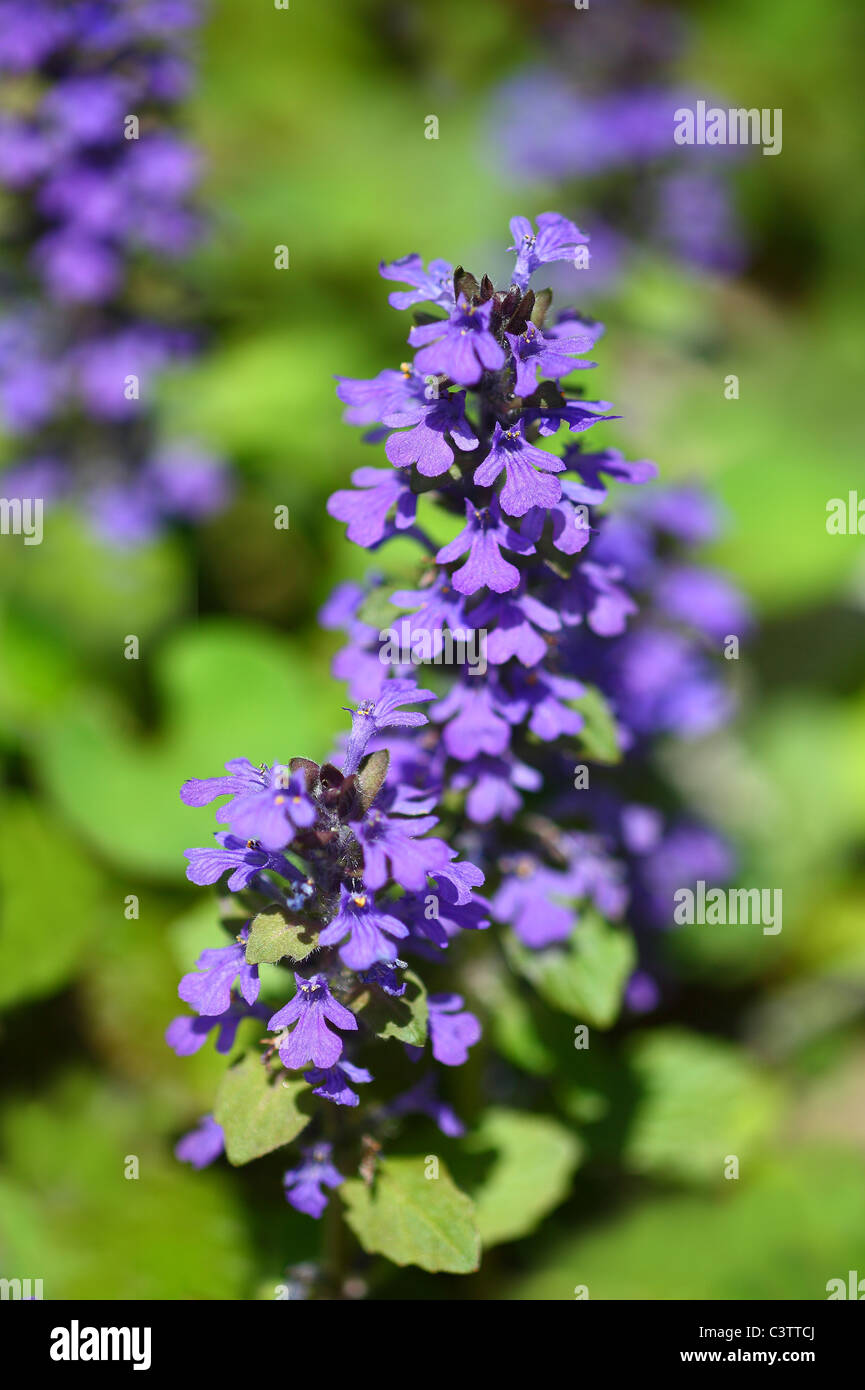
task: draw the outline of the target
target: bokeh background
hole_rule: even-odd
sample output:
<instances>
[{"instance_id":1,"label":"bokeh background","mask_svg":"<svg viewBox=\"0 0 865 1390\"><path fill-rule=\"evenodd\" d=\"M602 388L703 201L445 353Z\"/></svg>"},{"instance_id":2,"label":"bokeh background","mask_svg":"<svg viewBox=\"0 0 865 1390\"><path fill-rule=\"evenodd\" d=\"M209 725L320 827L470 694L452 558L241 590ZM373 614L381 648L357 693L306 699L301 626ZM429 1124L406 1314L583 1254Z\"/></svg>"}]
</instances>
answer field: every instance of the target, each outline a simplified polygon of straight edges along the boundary
<instances>
[{"instance_id":1,"label":"bokeh background","mask_svg":"<svg viewBox=\"0 0 865 1390\"><path fill-rule=\"evenodd\" d=\"M402 324L388 308L377 262L414 251L504 275L509 217L557 208L592 233L597 184L527 173L489 133L501 83L554 60L545 26L553 0L435 0L293 0L289 11L222 1L213 5L201 37L199 82L185 115L207 155L211 237L185 269L207 334L197 365L161 383L161 408L170 427L208 441L238 472L234 504L214 520L130 550L106 546L72 510L53 512L39 548L0 542L0 748L6 778L0 814L0 1065L3 1073L0 1262L4 1276L43 1277L46 1298L270 1298L286 1267L314 1256L319 1232L281 1202L278 1162L195 1173L172 1157L175 1139L208 1108L224 1063L210 1051L179 1061L163 1043L179 976L212 936L212 901L184 881L183 848L202 841L201 814L182 807L176 789L187 776L213 774L227 757L325 756L342 725L344 693L327 671L335 640L317 627L316 610L337 579L364 572L365 559L324 512L327 495L370 457L356 432L342 425L332 374L368 376L394 363ZM865 1266L865 539L826 534L826 501L865 486L862 449L863 129L860 114L863 13L854 0L708 0L673 8L686 30L669 72L684 85L734 105L783 108L783 153L735 160L723 174L746 251L733 275L688 265L647 236L611 276L591 282L585 306L607 324L592 385L624 415L603 439L657 460L664 480L700 479L723 503L728 527L707 555L749 594L758 620L735 671L743 712L723 734L661 754L686 799L733 839L748 878L784 890L783 934L724 931L668 946L681 988L655 1016L623 1022L597 1057L597 1092L560 1079L575 1126L586 1131L587 1157L569 1197L530 1240L499 1246L468 1279L379 1269L377 1297L567 1299L583 1283L595 1298L821 1298L828 1279ZM703 1154L715 1134L735 1135L742 1176L722 1184ZM139 1156L142 1179L124 1180L124 1156ZM612 194L629 195L627 166L612 175ZM290 270L274 270L273 247L290 247ZM276 505L290 508L289 532L273 529ZM139 636L140 660L123 659L126 635ZM738 401L723 394L729 373L740 378ZM398 544L380 561L392 569L405 560ZM140 899L138 920L123 915L128 894ZM439 118L439 139L423 135L429 114Z\"/></svg>"}]
</instances>

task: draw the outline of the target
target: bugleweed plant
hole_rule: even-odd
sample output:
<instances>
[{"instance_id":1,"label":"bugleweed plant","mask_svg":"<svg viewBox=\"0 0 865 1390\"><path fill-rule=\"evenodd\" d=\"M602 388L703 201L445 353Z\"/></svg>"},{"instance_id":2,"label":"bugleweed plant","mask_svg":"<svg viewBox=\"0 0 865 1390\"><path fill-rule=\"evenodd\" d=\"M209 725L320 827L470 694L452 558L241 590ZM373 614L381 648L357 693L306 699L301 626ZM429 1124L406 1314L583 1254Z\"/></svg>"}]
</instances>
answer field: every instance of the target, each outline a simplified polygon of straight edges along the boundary
<instances>
[{"instance_id":1,"label":"bugleweed plant","mask_svg":"<svg viewBox=\"0 0 865 1390\"><path fill-rule=\"evenodd\" d=\"M101 537L121 547L142 543L173 522L196 522L226 505L231 486L225 465L192 440L164 438L154 400L154 378L190 357L196 347L191 307L175 265L201 238L203 227L195 202L201 159L179 127L179 106L191 86L191 48L201 17L200 0L0 0L0 278L4 288L0 330L0 420L9 439L9 468L0 480L3 497L75 504Z\"/></svg>"},{"instance_id":2,"label":"bugleweed plant","mask_svg":"<svg viewBox=\"0 0 865 1390\"><path fill-rule=\"evenodd\" d=\"M340 752L320 766L289 746L261 767L237 756L220 776L187 781L180 795L192 807L222 798L216 847L189 849L188 878L202 886L227 879L221 914L230 940L205 951L178 990L193 1012L173 1021L167 1039L181 1056L199 1050L210 1036L227 1056L243 1028L244 1049L227 1070L210 1116L178 1145L178 1156L202 1167L224 1152L235 1165L287 1147L284 1196L299 1213L349 1225L363 1251L432 1271L471 1272L485 1247L523 1235L566 1197L584 1146L574 1130L571 1097L556 1116L554 1020L567 1020L568 1066L578 1070L595 1030L610 1029L624 1009L646 1012L669 985L653 967L652 939L671 916L670 884L729 873L727 850L709 829L682 818L649 766L653 738L704 732L727 716L730 704L717 668L725 635L742 630L742 602L722 581L686 561L687 548L706 539L715 522L705 500L691 489L650 492L650 502L610 510L607 479L642 486L657 470L611 449L585 450L582 436L614 411L562 383L584 369L603 330L530 285L551 261L572 261L586 238L566 218L548 213L511 222L515 266L508 286L414 255L382 267L395 309L415 311L408 341L415 357L368 380L338 379L348 419L384 443L385 467L362 467L328 505L353 542L375 551L397 536L415 543L419 559L412 587L341 585L321 619L350 633L334 672L349 682L352 719ZM300 1294L341 1296L368 1261L352 1243L326 1242L339 1258L294 1280Z\"/></svg>"}]
</instances>

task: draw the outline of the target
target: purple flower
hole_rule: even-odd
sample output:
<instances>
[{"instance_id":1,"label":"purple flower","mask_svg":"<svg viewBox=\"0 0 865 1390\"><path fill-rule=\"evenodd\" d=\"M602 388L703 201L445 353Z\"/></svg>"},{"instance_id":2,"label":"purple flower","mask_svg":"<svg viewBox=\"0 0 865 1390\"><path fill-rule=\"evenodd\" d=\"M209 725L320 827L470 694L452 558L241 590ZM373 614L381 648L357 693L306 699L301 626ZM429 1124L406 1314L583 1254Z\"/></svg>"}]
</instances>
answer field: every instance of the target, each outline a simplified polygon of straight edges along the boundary
<instances>
[{"instance_id":1,"label":"purple flower","mask_svg":"<svg viewBox=\"0 0 865 1390\"><path fill-rule=\"evenodd\" d=\"M302 1161L299 1166L286 1172L283 1177L286 1200L297 1210L316 1219L320 1218L328 1204L328 1199L322 1191L322 1185L332 1190L340 1186L344 1178L331 1162L332 1146L328 1143L320 1143L313 1147L303 1147L302 1152Z\"/></svg>"},{"instance_id":2,"label":"purple flower","mask_svg":"<svg viewBox=\"0 0 865 1390\"><path fill-rule=\"evenodd\" d=\"M451 1107L438 1098L434 1074L430 1072L417 1084L393 1099L387 1107L387 1113L395 1118L414 1113L421 1113L432 1119L442 1133L448 1137L459 1138L465 1133L465 1126Z\"/></svg>"},{"instance_id":3,"label":"purple flower","mask_svg":"<svg viewBox=\"0 0 865 1390\"><path fill-rule=\"evenodd\" d=\"M190 861L185 874L190 881L199 885L214 884L228 869L233 870L226 886L230 891L237 892L247 887L262 870L268 869L285 877L293 877L295 872L284 856L264 851L253 842L245 841L227 832L214 834L220 848L194 848L184 851Z\"/></svg>"},{"instance_id":4,"label":"purple flower","mask_svg":"<svg viewBox=\"0 0 865 1390\"><path fill-rule=\"evenodd\" d=\"M557 614L525 590L515 596L487 595L473 612L473 619L481 629L495 623L494 631L489 631L486 642L486 657L492 665L501 665L515 657L526 667L536 666L548 654L548 644L540 632L553 633L560 631L561 622Z\"/></svg>"},{"instance_id":5,"label":"purple flower","mask_svg":"<svg viewBox=\"0 0 865 1390\"><path fill-rule=\"evenodd\" d=\"M351 893L343 886L340 892L340 902L337 914L319 936L319 944L325 946L339 945L348 937L348 942L340 947L340 958L347 967L355 971L368 970L378 961L394 960L396 953L392 938L400 939L408 935L407 927L394 916L376 907L373 895L365 892Z\"/></svg>"},{"instance_id":6,"label":"purple flower","mask_svg":"<svg viewBox=\"0 0 865 1390\"><path fill-rule=\"evenodd\" d=\"M497 499L493 498L489 508L478 508L470 501L466 502L467 525L457 537L439 550L436 556L437 563L451 563L469 550L469 558L451 577L454 588L461 594L470 595L486 587L499 595L517 587L520 581L520 570L505 559L500 552L503 547L521 555L535 554L535 547L531 541L512 529L503 518Z\"/></svg>"},{"instance_id":7,"label":"purple flower","mask_svg":"<svg viewBox=\"0 0 865 1390\"><path fill-rule=\"evenodd\" d=\"M389 264L382 262L379 267L380 276L388 280L411 285L413 289L406 291L394 291L389 294L388 303L399 311L420 303L430 302L449 309L454 303L453 278L453 269L450 264L442 260L432 260L425 270L421 257L415 253L403 257Z\"/></svg>"},{"instance_id":8,"label":"purple flower","mask_svg":"<svg viewBox=\"0 0 865 1390\"><path fill-rule=\"evenodd\" d=\"M506 877L493 900L493 911L496 918L511 925L519 938L528 946L538 949L569 938L578 916L571 904L575 895L568 875L549 868L526 855L520 859L515 872Z\"/></svg>"},{"instance_id":9,"label":"purple flower","mask_svg":"<svg viewBox=\"0 0 865 1390\"><path fill-rule=\"evenodd\" d=\"M551 472L561 472L565 466L562 460L526 442L522 421L505 429L496 422L489 453L474 472L474 482L480 486L491 486L504 468L506 475L506 481L499 498L503 510L512 516L521 517L533 507L549 508L560 499L561 487L559 480L545 476Z\"/></svg>"},{"instance_id":10,"label":"purple flower","mask_svg":"<svg viewBox=\"0 0 865 1390\"><path fill-rule=\"evenodd\" d=\"M391 415L414 401L416 380L411 370L407 368L403 370L385 369L372 379L356 379L345 377L337 377L337 396L350 408L343 414L347 423L355 425L366 425L380 422L385 415Z\"/></svg>"},{"instance_id":11,"label":"purple flower","mask_svg":"<svg viewBox=\"0 0 865 1390\"><path fill-rule=\"evenodd\" d=\"M461 1066L467 1061L469 1048L480 1039L482 1030L479 1022L473 1014L464 1010L462 997L456 994L436 994L429 996L429 1028L433 1055L437 1061L448 1066ZM423 1049L410 1046L406 1050L416 1059L422 1055Z\"/></svg>"},{"instance_id":12,"label":"purple flower","mask_svg":"<svg viewBox=\"0 0 865 1390\"><path fill-rule=\"evenodd\" d=\"M572 360L574 355L590 350L594 343L594 338L589 335L570 337L544 333L530 321L522 333L505 335L511 347L516 370L515 391L518 396L529 396L536 390L539 371L543 379L559 379L578 369L594 367L596 363Z\"/></svg>"},{"instance_id":13,"label":"purple flower","mask_svg":"<svg viewBox=\"0 0 865 1390\"><path fill-rule=\"evenodd\" d=\"M397 970L406 968L406 962L396 959L376 962L370 969L360 973L360 977L363 982L376 985L386 994L392 997L401 997L406 991L406 982L400 979Z\"/></svg>"},{"instance_id":14,"label":"purple flower","mask_svg":"<svg viewBox=\"0 0 865 1390\"><path fill-rule=\"evenodd\" d=\"M445 697L437 702L433 715L436 722L445 723L444 742L447 753L461 761L468 761L481 753L500 756L507 750L510 740L510 725L517 722L520 711L501 707L492 682L481 683L475 680L470 683L464 681L456 683Z\"/></svg>"},{"instance_id":15,"label":"purple flower","mask_svg":"<svg viewBox=\"0 0 865 1390\"><path fill-rule=\"evenodd\" d=\"M361 467L351 474L352 483L361 491L339 490L330 497L327 504L328 513L336 519L348 523L347 535L349 540L366 548L377 545L387 535L387 517L395 507L394 526L397 530L404 530L414 524L417 502L408 482L399 474L370 467Z\"/></svg>"},{"instance_id":16,"label":"purple flower","mask_svg":"<svg viewBox=\"0 0 865 1390\"><path fill-rule=\"evenodd\" d=\"M355 834L364 852L363 882L374 891L382 888L390 876L405 889L418 891L425 885L428 874L445 865L454 854L442 839L418 839L439 822L435 816L408 818L387 816L374 806L355 827Z\"/></svg>"},{"instance_id":17,"label":"purple flower","mask_svg":"<svg viewBox=\"0 0 865 1390\"><path fill-rule=\"evenodd\" d=\"M440 320L412 328L409 337L410 346L422 348L415 358L415 368L423 374L443 374L464 387L479 383L484 370L497 371L505 365L505 353L490 330L492 302L471 305L464 295L460 295L456 307L447 320Z\"/></svg>"},{"instance_id":18,"label":"purple flower","mask_svg":"<svg viewBox=\"0 0 865 1390\"><path fill-rule=\"evenodd\" d=\"M187 1162L197 1169L203 1169L216 1160L224 1151L224 1137L222 1128L211 1115L205 1115L200 1121L198 1127L184 1135L178 1142L174 1150L175 1157L180 1161Z\"/></svg>"},{"instance_id":19,"label":"purple flower","mask_svg":"<svg viewBox=\"0 0 865 1390\"><path fill-rule=\"evenodd\" d=\"M377 698L363 701L352 715L352 731L348 742L343 770L346 776L356 771L371 739L385 728L402 727L417 727L427 723L427 716L418 712L402 711L399 706L435 699L434 692L418 688L414 681L407 679L395 679L385 682Z\"/></svg>"},{"instance_id":20,"label":"purple flower","mask_svg":"<svg viewBox=\"0 0 865 1390\"><path fill-rule=\"evenodd\" d=\"M270 1018L267 1026L270 1031L286 1028L294 1022L295 1027L283 1035L279 1045L279 1056L287 1069L299 1069L311 1061L316 1068L327 1070L337 1062L342 1052L343 1041L328 1026L328 1022L344 1031L357 1030L357 1020L352 1012L332 997L325 975L317 975L307 979L295 972L296 992L292 1000Z\"/></svg>"},{"instance_id":21,"label":"purple flower","mask_svg":"<svg viewBox=\"0 0 865 1390\"><path fill-rule=\"evenodd\" d=\"M472 451L478 447L478 440L465 418L465 392L451 392L438 399L421 402L412 410L407 410L388 416L383 422L388 425L412 425L412 428L390 435L384 448L390 462L397 467L417 466L418 473L426 477L437 477L448 471L454 460L454 451L447 435L464 451Z\"/></svg>"},{"instance_id":22,"label":"purple flower","mask_svg":"<svg viewBox=\"0 0 865 1390\"><path fill-rule=\"evenodd\" d=\"M339 1106L356 1107L359 1103L359 1098L348 1083L363 1084L372 1082L373 1078L369 1071L354 1065L343 1059L329 1069L313 1068L304 1074L304 1078L313 1088L313 1094L329 1100Z\"/></svg>"},{"instance_id":23,"label":"purple flower","mask_svg":"<svg viewBox=\"0 0 865 1390\"><path fill-rule=\"evenodd\" d=\"M194 1055L202 1048L212 1030L217 1028L216 1051L222 1054L228 1054L233 1046L239 1024L247 1018L265 1018L268 1011L258 1004L250 1008L236 1000L224 1013L214 1016L179 1016L172 1021L165 1033L165 1040L178 1056Z\"/></svg>"},{"instance_id":24,"label":"purple flower","mask_svg":"<svg viewBox=\"0 0 865 1390\"><path fill-rule=\"evenodd\" d=\"M249 930L248 925L241 929L239 943L223 948L208 948L203 951L196 962L197 970L184 976L178 987L178 996L194 1007L200 1015L212 1017L225 1013L230 1007L232 985L238 979L240 991L247 1004L254 1004L259 994L260 984L257 966L246 963L245 953Z\"/></svg>"},{"instance_id":25,"label":"purple flower","mask_svg":"<svg viewBox=\"0 0 865 1390\"><path fill-rule=\"evenodd\" d=\"M537 234L526 217L514 217L510 223L510 230L515 244L507 249L518 252L513 278L515 283L524 291L534 270L543 264L561 260L573 261L578 246L587 243L589 238L577 229L574 223L557 213L547 212L537 216Z\"/></svg>"},{"instance_id":26,"label":"purple flower","mask_svg":"<svg viewBox=\"0 0 865 1390\"><path fill-rule=\"evenodd\" d=\"M513 819L524 804L518 790L538 791L543 783L543 778L537 770L510 755L506 758L493 758L482 754L454 772L450 782L455 790L467 792L466 813L470 822L477 825L485 825L497 819L507 822Z\"/></svg>"},{"instance_id":27,"label":"purple flower","mask_svg":"<svg viewBox=\"0 0 865 1390\"><path fill-rule=\"evenodd\" d=\"M257 769L244 757L224 764L230 776L188 780L183 786L180 795L186 805L201 806L226 793L230 793L233 799L220 809L219 817L230 825L234 835L242 840L258 841L264 850L280 850L293 839L296 829L309 827L316 819L316 809L306 793L302 774L290 774L288 767L276 763L271 769L265 765Z\"/></svg>"}]
</instances>

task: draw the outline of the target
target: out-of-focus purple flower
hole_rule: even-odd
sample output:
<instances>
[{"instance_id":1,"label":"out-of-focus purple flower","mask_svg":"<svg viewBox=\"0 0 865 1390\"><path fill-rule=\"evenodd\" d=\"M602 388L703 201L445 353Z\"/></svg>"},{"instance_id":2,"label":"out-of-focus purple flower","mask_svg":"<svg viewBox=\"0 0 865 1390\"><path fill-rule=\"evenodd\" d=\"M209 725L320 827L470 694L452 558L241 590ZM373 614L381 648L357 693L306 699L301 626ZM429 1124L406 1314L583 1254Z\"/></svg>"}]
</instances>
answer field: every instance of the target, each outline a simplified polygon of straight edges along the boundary
<instances>
[{"instance_id":1,"label":"out-of-focus purple flower","mask_svg":"<svg viewBox=\"0 0 865 1390\"><path fill-rule=\"evenodd\" d=\"M366 1084L373 1081L372 1074L367 1070L356 1066L343 1059L329 1069L313 1068L304 1074L306 1080L313 1088L313 1094L331 1101L338 1106L357 1107L359 1103L358 1094L352 1090L350 1084Z\"/></svg>"},{"instance_id":2,"label":"out-of-focus purple flower","mask_svg":"<svg viewBox=\"0 0 865 1390\"><path fill-rule=\"evenodd\" d=\"M459 1138L465 1133L465 1126L453 1109L438 1097L434 1073L430 1072L417 1084L393 1099L387 1107L387 1113L395 1118L414 1113L421 1113L432 1119L440 1131L448 1137Z\"/></svg>"},{"instance_id":3,"label":"out-of-focus purple flower","mask_svg":"<svg viewBox=\"0 0 865 1390\"><path fill-rule=\"evenodd\" d=\"M298 1211L316 1219L320 1218L328 1204L328 1198L321 1189L325 1187L332 1190L340 1186L344 1179L331 1161L332 1147L329 1143L320 1143L315 1146L302 1148L302 1163L285 1173L283 1179L286 1200Z\"/></svg>"},{"instance_id":4,"label":"out-of-focus purple flower","mask_svg":"<svg viewBox=\"0 0 865 1390\"><path fill-rule=\"evenodd\" d=\"M198 1126L183 1136L176 1145L174 1151L175 1157L180 1161L189 1163L198 1170L203 1169L215 1161L224 1151L224 1136L222 1128L211 1115L205 1115L200 1121Z\"/></svg>"},{"instance_id":5,"label":"out-of-focus purple flower","mask_svg":"<svg viewBox=\"0 0 865 1390\"><path fill-rule=\"evenodd\" d=\"M431 995L428 999L429 1011L429 1028L433 1057L446 1066L461 1066L467 1061L469 1048L479 1041L482 1031L478 1019L463 1007L463 1000L461 996L452 993ZM420 1057L422 1049L409 1046L406 1050L413 1056Z\"/></svg>"}]
</instances>

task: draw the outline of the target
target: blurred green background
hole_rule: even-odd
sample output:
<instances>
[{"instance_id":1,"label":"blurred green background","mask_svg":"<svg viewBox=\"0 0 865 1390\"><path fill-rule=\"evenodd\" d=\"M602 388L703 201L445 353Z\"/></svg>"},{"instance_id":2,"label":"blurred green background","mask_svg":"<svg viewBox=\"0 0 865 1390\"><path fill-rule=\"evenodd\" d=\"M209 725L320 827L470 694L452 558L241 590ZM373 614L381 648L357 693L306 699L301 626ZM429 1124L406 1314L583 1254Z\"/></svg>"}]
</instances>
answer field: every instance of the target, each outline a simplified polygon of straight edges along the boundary
<instances>
[{"instance_id":1,"label":"blurred green background","mask_svg":"<svg viewBox=\"0 0 865 1390\"><path fill-rule=\"evenodd\" d=\"M213 774L228 757L323 756L342 727L344 692L328 675L333 638L317 629L316 610L337 579L363 573L366 559L325 514L326 496L372 455L342 420L332 374L368 376L397 363L402 322L387 306L377 262L415 251L503 274L509 217L557 207L592 232L577 200L496 173L479 135L491 88L535 52L531 3L293 0L289 11L222 1L205 26L191 126L208 153L213 236L189 269L210 340L197 367L163 385L165 418L228 455L243 479L231 510L202 529L126 553L96 543L74 515L55 514L39 548L0 547L0 740L5 774L0 841L0 1055L2 1062L0 1257L3 1275L44 1278L45 1298L271 1298L286 1266L314 1255L319 1232L281 1201L278 1161L195 1173L172 1158L175 1139L208 1108L224 1063L209 1050L179 1061L163 1043L179 976L213 935L211 900L185 883L183 848L201 842L208 827L176 797L184 778ZM862 456L862 11L854 0L818 8L803 0L717 0L683 6L693 30L679 72L736 105L784 108L784 153L744 163L732 177L752 253L749 271L733 282L698 276L646 253L591 309L608 324L592 385L624 415L603 439L658 461L664 480L700 477L726 504L729 530L710 555L752 596L759 622L738 663L745 713L735 726L697 745L663 751L668 771L692 803L733 837L752 881L784 889L783 936L725 934L670 944L684 985L675 1014L624 1025L594 1057L597 1092L556 1077L565 1105L589 1150L570 1197L528 1242L499 1245L468 1279L382 1271L379 1297L567 1299L584 1283L594 1298L821 1298L827 1281L865 1263L865 539L826 534L826 501L865 484ZM700 1156L707 1134L743 1157L740 1181L724 1183ZM539 1069L569 1040L552 1028ZM290 270L274 271L274 246L289 246ZM290 508L289 532L273 529L274 506ZM140 660L123 659L126 635L140 637ZM125 1156L139 1156L140 1180L124 1179ZM740 376L740 399L724 399L727 374ZM423 138L427 114L439 116L440 139ZM129 894L140 899L138 920L123 915ZM380 563L400 565L399 544Z\"/></svg>"}]
</instances>

